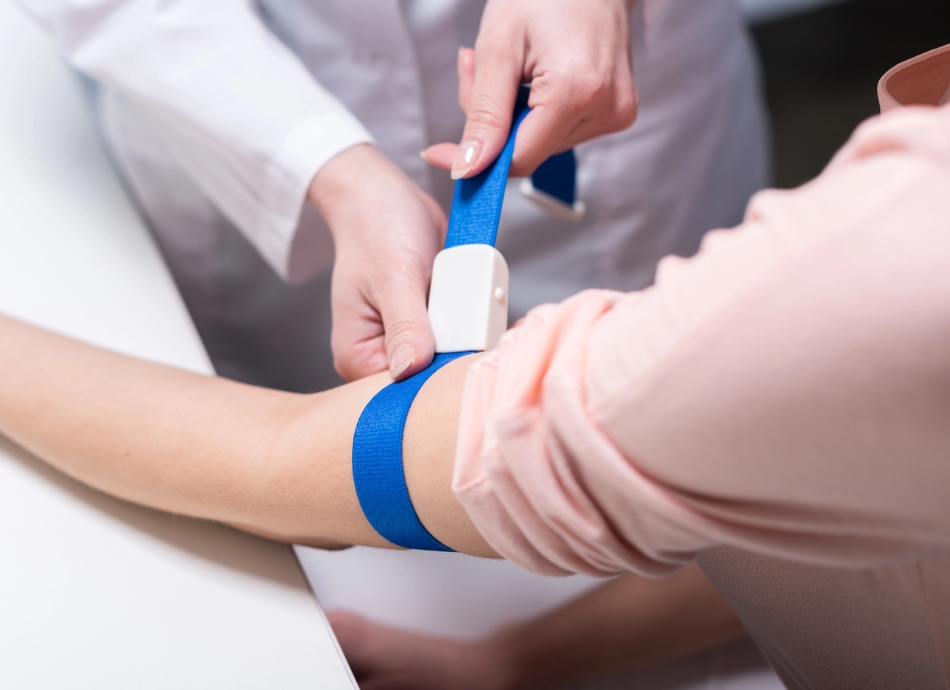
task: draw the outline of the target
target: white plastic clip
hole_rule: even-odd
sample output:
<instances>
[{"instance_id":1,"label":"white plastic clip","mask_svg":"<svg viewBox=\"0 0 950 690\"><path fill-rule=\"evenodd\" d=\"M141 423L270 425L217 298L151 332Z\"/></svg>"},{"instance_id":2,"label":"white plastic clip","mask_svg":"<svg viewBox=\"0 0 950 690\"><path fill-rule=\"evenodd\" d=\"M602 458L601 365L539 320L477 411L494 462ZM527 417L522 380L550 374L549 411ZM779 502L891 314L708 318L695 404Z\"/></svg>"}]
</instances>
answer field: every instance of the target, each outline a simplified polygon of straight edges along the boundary
<instances>
[{"instance_id":1,"label":"white plastic clip","mask_svg":"<svg viewBox=\"0 0 950 690\"><path fill-rule=\"evenodd\" d=\"M435 351L441 353L468 351L482 351L494 348L507 327L509 272L503 256L493 247L486 244L467 244L444 249L437 255L434 263L428 305L428 312L435 338Z\"/></svg>"}]
</instances>

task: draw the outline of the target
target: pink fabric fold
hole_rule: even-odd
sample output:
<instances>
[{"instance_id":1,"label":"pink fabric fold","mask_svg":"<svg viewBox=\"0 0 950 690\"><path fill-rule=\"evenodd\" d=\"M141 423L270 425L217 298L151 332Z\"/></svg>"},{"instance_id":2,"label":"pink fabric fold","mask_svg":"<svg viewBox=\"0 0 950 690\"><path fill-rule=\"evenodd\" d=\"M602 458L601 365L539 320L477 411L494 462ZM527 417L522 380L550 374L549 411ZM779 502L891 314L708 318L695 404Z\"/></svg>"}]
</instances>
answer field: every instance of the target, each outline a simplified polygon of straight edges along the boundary
<instances>
[{"instance_id":1,"label":"pink fabric fold","mask_svg":"<svg viewBox=\"0 0 950 690\"><path fill-rule=\"evenodd\" d=\"M899 109L864 123L818 179L794 191L764 191L752 200L743 226L710 234L694 259L668 258L659 267L655 287L634 294L586 291L560 304L539 307L503 338L498 348L471 367L465 388L453 489L475 524L498 553L538 573L608 575L627 570L653 575L671 571L711 548L729 546L812 564L857 567L893 562L950 546L950 234L950 107Z\"/></svg>"}]
</instances>

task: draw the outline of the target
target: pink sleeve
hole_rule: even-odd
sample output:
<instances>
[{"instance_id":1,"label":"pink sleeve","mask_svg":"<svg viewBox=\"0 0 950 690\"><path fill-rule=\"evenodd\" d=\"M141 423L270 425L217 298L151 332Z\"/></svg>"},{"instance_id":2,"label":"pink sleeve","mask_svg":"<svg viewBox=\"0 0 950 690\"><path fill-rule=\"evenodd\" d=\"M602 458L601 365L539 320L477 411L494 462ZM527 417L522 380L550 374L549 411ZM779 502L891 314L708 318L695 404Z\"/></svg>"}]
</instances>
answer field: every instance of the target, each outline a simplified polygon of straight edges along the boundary
<instances>
[{"instance_id":1,"label":"pink sleeve","mask_svg":"<svg viewBox=\"0 0 950 690\"><path fill-rule=\"evenodd\" d=\"M470 368L465 388L453 488L478 529L500 554L536 572L607 574L628 570L655 575L675 569L709 546L728 545L807 562L852 566L875 564L950 545L950 109L905 108L865 123L818 179L794 191L766 191L754 198L743 226L710 234L695 259L667 258L659 265L656 286L639 293L584 292L558 305L541 306L504 337L498 348Z\"/></svg>"}]
</instances>

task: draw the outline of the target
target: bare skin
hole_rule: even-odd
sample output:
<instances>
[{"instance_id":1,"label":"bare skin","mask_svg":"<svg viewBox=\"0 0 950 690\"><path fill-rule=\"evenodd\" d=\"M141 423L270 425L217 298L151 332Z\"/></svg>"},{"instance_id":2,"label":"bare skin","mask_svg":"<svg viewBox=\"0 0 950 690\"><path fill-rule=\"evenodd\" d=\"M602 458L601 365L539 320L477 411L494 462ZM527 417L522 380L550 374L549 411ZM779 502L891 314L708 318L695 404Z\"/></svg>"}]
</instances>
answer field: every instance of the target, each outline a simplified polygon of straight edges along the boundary
<instances>
[{"instance_id":1,"label":"bare skin","mask_svg":"<svg viewBox=\"0 0 950 690\"><path fill-rule=\"evenodd\" d=\"M121 498L171 512L219 521L279 540L323 546L357 544L390 547L366 521L357 501L350 468L352 435L360 413L371 397L393 379L387 374L379 374L327 392L303 396L253 387L219 378L203 376L110 353L0 316L0 431L71 477ZM406 475L412 499L424 524L440 540L461 552L490 557L496 556L475 529L450 489L458 414L466 362L461 359L438 372L418 396L407 421L404 450Z\"/></svg>"}]
</instances>

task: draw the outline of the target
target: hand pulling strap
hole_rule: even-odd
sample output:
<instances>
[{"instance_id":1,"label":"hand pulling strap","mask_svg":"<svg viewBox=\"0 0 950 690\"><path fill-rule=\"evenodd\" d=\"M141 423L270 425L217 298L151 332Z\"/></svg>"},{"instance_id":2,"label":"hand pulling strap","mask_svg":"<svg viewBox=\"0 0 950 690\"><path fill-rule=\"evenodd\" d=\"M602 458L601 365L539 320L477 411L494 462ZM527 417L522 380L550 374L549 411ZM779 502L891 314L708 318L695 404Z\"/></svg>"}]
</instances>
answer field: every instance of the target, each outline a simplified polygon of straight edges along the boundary
<instances>
[{"instance_id":1,"label":"hand pulling strap","mask_svg":"<svg viewBox=\"0 0 950 690\"><path fill-rule=\"evenodd\" d=\"M379 392L364 408L355 430L352 451L352 470L357 494L363 512L374 529L389 542L410 549L438 551L453 551L430 534L422 524L412 505L404 475L402 451L405 422L414 398L425 382L444 365L470 352L437 353L429 367L409 379L391 384ZM519 93L509 138L500 156L480 174L457 182L447 232L446 249L471 244L494 245L517 131L528 110L527 103L528 89L523 86ZM573 153L569 165L563 157L557 169L571 173L570 192L573 196ZM559 186L555 192L567 201L569 183L553 180Z\"/></svg>"},{"instance_id":2,"label":"hand pulling strap","mask_svg":"<svg viewBox=\"0 0 950 690\"><path fill-rule=\"evenodd\" d=\"M478 175L457 181L450 214L445 249L466 244L486 244L494 247L517 131L521 123L530 110L527 106L527 95L530 91L525 87L521 87L513 116L511 132L505 146L497 159Z\"/></svg>"}]
</instances>

